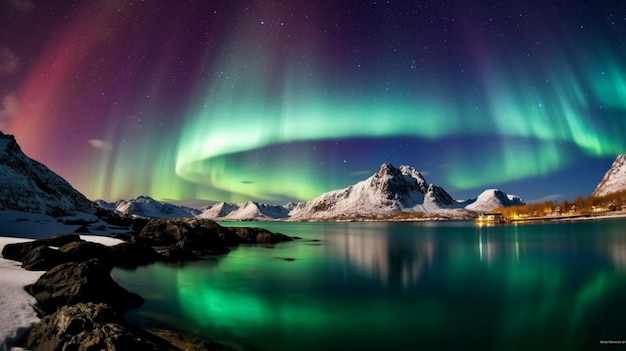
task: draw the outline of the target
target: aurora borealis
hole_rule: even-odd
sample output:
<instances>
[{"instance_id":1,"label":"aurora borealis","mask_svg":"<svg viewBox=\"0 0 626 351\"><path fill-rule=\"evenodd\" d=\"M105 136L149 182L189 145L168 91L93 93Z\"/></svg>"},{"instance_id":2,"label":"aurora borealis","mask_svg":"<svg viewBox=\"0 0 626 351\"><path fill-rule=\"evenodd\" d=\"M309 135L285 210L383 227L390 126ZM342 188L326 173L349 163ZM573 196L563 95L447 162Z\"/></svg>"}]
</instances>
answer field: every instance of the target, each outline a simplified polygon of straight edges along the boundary
<instances>
[{"instance_id":1,"label":"aurora borealis","mask_svg":"<svg viewBox=\"0 0 626 351\"><path fill-rule=\"evenodd\" d=\"M15 135L26 154L50 167L91 199L115 200L147 194L161 200L258 201L273 203L308 200L324 192L352 184L369 176L384 162L412 165L424 173L427 180L443 186L456 198L476 196L482 189L496 187L530 200L551 196L570 198L590 194L617 154L626 152L626 7L620 1L545 1L540 4L517 1L219 1L69 1L3 0L0 6L0 131Z\"/></svg>"}]
</instances>

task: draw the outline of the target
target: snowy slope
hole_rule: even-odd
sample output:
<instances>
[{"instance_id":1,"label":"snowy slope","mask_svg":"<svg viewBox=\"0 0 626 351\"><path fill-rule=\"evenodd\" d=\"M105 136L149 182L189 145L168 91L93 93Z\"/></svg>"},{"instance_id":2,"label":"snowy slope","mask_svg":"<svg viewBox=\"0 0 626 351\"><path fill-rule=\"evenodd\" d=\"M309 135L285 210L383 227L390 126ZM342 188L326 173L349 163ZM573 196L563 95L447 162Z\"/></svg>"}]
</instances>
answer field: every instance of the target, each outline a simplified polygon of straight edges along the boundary
<instances>
[{"instance_id":1,"label":"snowy slope","mask_svg":"<svg viewBox=\"0 0 626 351\"><path fill-rule=\"evenodd\" d=\"M222 202L201 209L202 212L197 217L201 218L212 219L223 218L227 216L232 212L238 209L237 205L225 203L226 202Z\"/></svg>"},{"instance_id":2,"label":"snowy slope","mask_svg":"<svg viewBox=\"0 0 626 351\"><path fill-rule=\"evenodd\" d=\"M598 197L607 195L624 190L626 190L626 154L620 154L615 160L612 165L596 188L592 194L592 196L598 196Z\"/></svg>"},{"instance_id":3,"label":"snowy slope","mask_svg":"<svg viewBox=\"0 0 626 351\"><path fill-rule=\"evenodd\" d=\"M0 132L0 210L14 210L35 213L44 213L54 215L63 215L77 212L94 213L97 207L83 195L72 187L69 183L40 163L26 156L21 150L14 137Z\"/></svg>"},{"instance_id":4,"label":"snowy slope","mask_svg":"<svg viewBox=\"0 0 626 351\"><path fill-rule=\"evenodd\" d=\"M487 189L469 204L465 206L466 209L477 212L489 212L497 208L512 206L523 205L524 203L520 198L514 195L509 195L502 191L497 189Z\"/></svg>"},{"instance_id":5,"label":"snowy slope","mask_svg":"<svg viewBox=\"0 0 626 351\"><path fill-rule=\"evenodd\" d=\"M32 307L36 302L34 298L25 291L24 287L35 282L44 272L40 271L35 272L22 269L20 262L0 258L0 350L8 350L20 339L30 327L39 321ZM7 244L28 241L27 239L8 238L0 237L0 251Z\"/></svg>"},{"instance_id":6,"label":"snowy slope","mask_svg":"<svg viewBox=\"0 0 626 351\"><path fill-rule=\"evenodd\" d=\"M94 201L103 208L115 210L119 212L142 217L157 218L190 218L201 214L201 211L196 209L157 201L147 196L140 196L135 199L127 200L121 200L111 203L101 200Z\"/></svg>"}]
</instances>

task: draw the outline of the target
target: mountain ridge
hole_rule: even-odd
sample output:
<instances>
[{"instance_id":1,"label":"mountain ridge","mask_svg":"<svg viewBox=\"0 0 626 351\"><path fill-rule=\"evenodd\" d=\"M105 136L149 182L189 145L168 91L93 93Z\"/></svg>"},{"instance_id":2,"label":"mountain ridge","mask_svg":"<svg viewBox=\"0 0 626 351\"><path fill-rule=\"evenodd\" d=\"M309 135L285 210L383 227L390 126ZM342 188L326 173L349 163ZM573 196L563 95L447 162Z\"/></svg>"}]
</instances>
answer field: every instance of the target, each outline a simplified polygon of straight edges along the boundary
<instances>
[{"instance_id":1,"label":"mountain ridge","mask_svg":"<svg viewBox=\"0 0 626 351\"><path fill-rule=\"evenodd\" d=\"M222 202L196 209L201 214L195 214L194 209L186 208L184 216L221 220L241 221L246 220L283 220L288 221L378 219L386 219L419 217L434 218L472 218L483 212L488 212L498 207L520 205L524 203L520 198L497 189L487 189L476 198L465 201L457 201L443 188L435 184L428 184L422 174L413 167L404 164L398 168L388 163L383 163L373 175L348 187L327 192L305 203L289 203L285 205L271 205L250 201L234 204ZM146 196L132 200L118 201L117 210L125 213L142 216L148 213L159 213L158 209L150 210L143 207L140 213L131 211L139 206L128 205L133 202L141 202L146 205ZM160 206L157 201L150 198L152 206Z\"/></svg>"},{"instance_id":2,"label":"mountain ridge","mask_svg":"<svg viewBox=\"0 0 626 351\"><path fill-rule=\"evenodd\" d=\"M476 198L468 201L457 201L443 188L433 183L429 184L421 173L411 166L403 165L397 168L389 163L383 163L373 175L348 187L327 192L305 203L289 203L285 205L270 205L248 200L238 204L218 203L198 209L161 202L145 195L129 200L119 200L113 203L102 200L90 201L61 177L42 164L24 155L14 137L0 132L0 210L12 210L41 213L57 216L79 212L94 214L100 209L111 210L139 217L165 218L196 217L218 220L284 220L288 221L374 219L393 219L398 216L444 218L473 218L480 212L487 212L499 207L524 203L520 198L495 189L485 192Z\"/></svg>"},{"instance_id":3,"label":"mountain ridge","mask_svg":"<svg viewBox=\"0 0 626 351\"><path fill-rule=\"evenodd\" d=\"M83 212L93 214L97 208L94 203L73 187L64 179L39 162L34 160L23 153L14 136L5 134L0 131L0 210L15 210L25 212L48 214L56 216Z\"/></svg>"}]
</instances>

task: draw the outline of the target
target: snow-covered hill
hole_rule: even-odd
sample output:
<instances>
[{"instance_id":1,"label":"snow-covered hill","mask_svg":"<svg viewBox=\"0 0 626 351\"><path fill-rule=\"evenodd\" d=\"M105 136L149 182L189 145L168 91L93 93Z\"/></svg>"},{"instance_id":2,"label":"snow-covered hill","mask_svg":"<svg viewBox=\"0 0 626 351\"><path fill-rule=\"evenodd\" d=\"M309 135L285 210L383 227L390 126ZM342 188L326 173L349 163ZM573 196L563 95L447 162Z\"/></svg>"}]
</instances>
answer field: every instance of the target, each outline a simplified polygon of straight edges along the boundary
<instances>
[{"instance_id":1,"label":"snow-covered hill","mask_svg":"<svg viewBox=\"0 0 626 351\"><path fill-rule=\"evenodd\" d=\"M198 217L211 219L234 220L266 220L283 219L289 217L290 210L285 206L278 206L258 203L250 201L238 204L234 204L220 203L204 208L202 212Z\"/></svg>"},{"instance_id":2,"label":"snow-covered hill","mask_svg":"<svg viewBox=\"0 0 626 351\"><path fill-rule=\"evenodd\" d=\"M13 136L0 133L0 210L13 210L25 212L48 214L55 216L65 215L79 212L94 213L97 208L94 204L62 178L40 163L30 158L24 154Z\"/></svg>"},{"instance_id":3,"label":"snow-covered hill","mask_svg":"<svg viewBox=\"0 0 626 351\"><path fill-rule=\"evenodd\" d=\"M509 195L502 191L497 189L487 189L475 199L467 202L465 208L466 209L477 212L488 212L501 207L524 205L523 200L517 196L513 195Z\"/></svg>"},{"instance_id":4,"label":"snow-covered hill","mask_svg":"<svg viewBox=\"0 0 626 351\"><path fill-rule=\"evenodd\" d=\"M203 212L197 209L160 202L147 196L140 196L135 199L127 200L119 200L114 203L110 203L103 200L97 200L93 202L106 209L114 210L119 212L142 217L157 218L190 218L201 214Z\"/></svg>"},{"instance_id":5,"label":"snow-covered hill","mask_svg":"<svg viewBox=\"0 0 626 351\"><path fill-rule=\"evenodd\" d=\"M605 174L605 175L592 194L592 196L596 196L598 197L607 195L624 190L626 190L626 154L620 154L615 160L610 168Z\"/></svg>"}]
</instances>

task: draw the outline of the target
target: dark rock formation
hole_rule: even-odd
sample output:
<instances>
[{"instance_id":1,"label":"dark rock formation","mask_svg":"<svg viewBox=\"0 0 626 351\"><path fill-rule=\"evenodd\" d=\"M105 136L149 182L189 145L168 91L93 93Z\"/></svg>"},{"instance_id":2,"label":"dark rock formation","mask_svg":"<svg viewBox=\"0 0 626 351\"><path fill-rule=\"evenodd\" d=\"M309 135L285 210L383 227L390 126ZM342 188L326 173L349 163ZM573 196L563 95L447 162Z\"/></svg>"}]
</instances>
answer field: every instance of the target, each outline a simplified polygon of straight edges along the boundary
<instances>
[{"instance_id":1,"label":"dark rock formation","mask_svg":"<svg viewBox=\"0 0 626 351\"><path fill-rule=\"evenodd\" d=\"M198 249L231 246L236 246L239 242L239 238L229 229L221 226L212 220L195 218L178 218L176 219L152 219L148 223L137 236L133 237L134 242L145 243L152 246L168 246L173 245L182 240L192 243Z\"/></svg>"},{"instance_id":2,"label":"dark rock formation","mask_svg":"<svg viewBox=\"0 0 626 351\"><path fill-rule=\"evenodd\" d=\"M152 263L163 258L151 247L131 242L122 243L111 247L96 243L81 240L78 235L71 234L48 239L37 240L30 242L12 244L6 245L3 254L5 258L22 262L22 268L29 270L49 270L62 263L75 262L84 262L97 257L103 264L127 268L131 268ZM60 246L57 251L49 246Z\"/></svg>"},{"instance_id":3,"label":"dark rock formation","mask_svg":"<svg viewBox=\"0 0 626 351\"><path fill-rule=\"evenodd\" d=\"M47 271L61 264L69 262L71 261L70 255L55 249L53 249L47 246L37 246L23 257L22 264L22 268L33 271Z\"/></svg>"},{"instance_id":4,"label":"dark rock formation","mask_svg":"<svg viewBox=\"0 0 626 351\"><path fill-rule=\"evenodd\" d=\"M238 228L231 228L244 243L260 243L269 244L293 240L289 236L279 233L274 233L262 228L242 227Z\"/></svg>"},{"instance_id":5,"label":"dark rock formation","mask_svg":"<svg viewBox=\"0 0 626 351\"><path fill-rule=\"evenodd\" d=\"M139 266L151 264L160 259L159 255L152 247L132 242L125 242L111 247L110 248L113 254L113 261L115 266L126 268L134 268Z\"/></svg>"},{"instance_id":6,"label":"dark rock formation","mask_svg":"<svg viewBox=\"0 0 626 351\"><path fill-rule=\"evenodd\" d=\"M149 220L145 218L134 217L128 214L123 213L119 213L113 210L100 207L97 207L96 216L105 222L112 225L118 226L122 228L126 228L131 227L135 232L139 233Z\"/></svg>"},{"instance_id":7,"label":"dark rock formation","mask_svg":"<svg viewBox=\"0 0 626 351\"><path fill-rule=\"evenodd\" d=\"M98 243L83 241L76 241L67 244L59 248L59 251L69 254L71 262L84 262L94 258L98 258L102 262L108 265L114 265L113 250L109 247Z\"/></svg>"},{"instance_id":8,"label":"dark rock formation","mask_svg":"<svg viewBox=\"0 0 626 351\"><path fill-rule=\"evenodd\" d=\"M4 258L21 262L23 261L25 256L35 248L39 246L50 246L59 247L72 242L81 240L79 234L61 234L63 235L58 235L45 239L40 239L28 242L8 244L3 247L2 254Z\"/></svg>"},{"instance_id":9,"label":"dark rock formation","mask_svg":"<svg viewBox=\"0 0 626 351\"><path fill-rule=\"evenodd\" d=\"M211 220L195 218L178 218L174 219L153 219L146 225L138 235L132 237L132 242L158 247L157 250L166 261L193 260L203 255L212 254L224 254L230 251L227 247L235 246L241 243L275 243L293 239L283 234L277 234L261 228L231 228L223 227Z\"/></svg>"},{"instance_id":10,"label":"dark rock formation","mask_svg":"<svg viewBox=\"0 0 626 351\"><path fill-rule=\"evenodd\" d=\"M35 298L40 312L48 314L52 313L62 306L75 304L81 302L88 302L105 303L109 305L116 311L122 312L127 309L139 306L144 302L140 296L129 292L119 286L110 276L111 267L96 258L82 263L67 263L59 265L44 274L32 285L26 289Z\"/></svg>"},{"instance_id":11,"label":"dark rock formation","mask_svg":"<svg viewBox=\"0 0 626 351\"><path fill-rule=\"evenodd\" d=\"M40 323L36 324L26 337L25 348L34 351L65 350L179 350L168 342L152 334L131 325L123 320L106 304L84 303L80 303L70 306L64 306L54 313L43 318Z\"/></svg>"}]
</instances>

